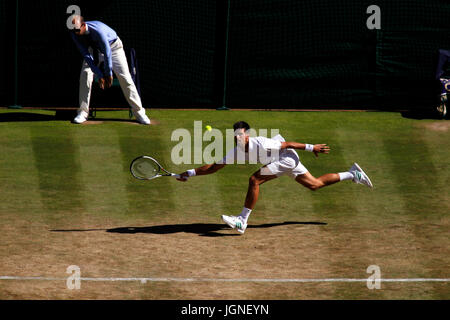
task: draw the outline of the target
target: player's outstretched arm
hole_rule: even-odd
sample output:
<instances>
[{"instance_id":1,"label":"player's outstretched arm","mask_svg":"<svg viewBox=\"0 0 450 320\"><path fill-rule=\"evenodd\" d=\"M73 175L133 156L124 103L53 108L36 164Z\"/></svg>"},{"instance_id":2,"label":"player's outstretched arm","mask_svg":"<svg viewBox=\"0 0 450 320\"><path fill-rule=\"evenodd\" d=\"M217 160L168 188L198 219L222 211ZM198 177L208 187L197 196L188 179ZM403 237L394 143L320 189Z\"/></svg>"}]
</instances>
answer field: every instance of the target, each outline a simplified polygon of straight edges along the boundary
<instances>
[{"instance_id":1,"label":"player's outstretched arm","mask_svg":"<svg viewBox=\"0 0 450 320\"><path fill-rule=\"evenodd\" d=\"M321 153L328 154L330 151L330 147L326 144L315 144L315 145L299 143L295 142L282 142L281 147L281 149L291 148L294 149L305 150L311 152L313 152L318 158L318 154Z\"/></svg>"},{"instance_id":2,"label":"player's outstretched arm","mask_svg":"<svg viewBox=\"0 0 450 320\"><path fill-rule=\"evenodd\" d=\"M213 164L209 164L195 169L191 169L180 174L180 178L177 178L177 180L182 181L187 181L187 178L191 176L205 175L212 174L223 168L226 164L219 164L215 163Z\"/></svg>"}]
</instances>

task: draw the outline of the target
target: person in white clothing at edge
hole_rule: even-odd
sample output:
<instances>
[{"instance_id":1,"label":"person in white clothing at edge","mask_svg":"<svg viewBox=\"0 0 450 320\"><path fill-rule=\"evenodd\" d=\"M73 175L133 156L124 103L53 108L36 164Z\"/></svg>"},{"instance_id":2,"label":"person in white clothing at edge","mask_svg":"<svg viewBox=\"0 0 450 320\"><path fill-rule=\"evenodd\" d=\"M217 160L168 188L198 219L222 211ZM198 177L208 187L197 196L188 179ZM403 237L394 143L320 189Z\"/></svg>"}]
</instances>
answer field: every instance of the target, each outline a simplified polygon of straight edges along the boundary
<instances>
[{"instance_id":1,"label":"person in white clothing at edge","mask_svg":"<svg viewBox=\"0 0 450 320\"><path fill-rule=\"evenodd\" d=\"M150 121L145 112L145 110L142 106L141 100L129 70L128 64L122 43L116 32L105 24L99 21L84 21L83 16L74 16L72 23L74 28L70 33L73 40L78 48L84 59L80 76L79 99L79 107L77 115L73 121L75 124L80 124L86 121L89 115L89 106L93 80L95 75L99 81L99 87L103 90L112 87L113 77L112 71L116 74L121 88L127 101L132 108L133 114L138 122L142 124L149 125ZM99 62L103 61L104 65L103 71L98 67L93 58L94 50L99 53Z\"/></svg>"},{"instance_id":2,"label":"person in white clothing at edge","mask_svg":"<svg viewBox=\"0 0 450 320\"><path fill-rule=\"evenodd\" d=\"M212 164L208 164L198 168L188 170L180 175L179 181L187 181L189 177L195 176L212 174L223 168L226 164L241 163L252 160L265 165L250 177L247 195L245 201L244 207L240 215L236 216L232 216L222 215L222 220L232 228L243 234L247 227L248 219L258 199L260 185L281 176L286 175L293 178L297 182L306 187L314 191L341 181L347 180L351 180L356 183L365 185L372 188L373 186L369 178L356 162L348 171L337 173L329 173L316 178L303 166L295 149L313 152L317 157L319 153L329 154L330 148L325 144L307 144L295 142L286 142L282 136L278 135L271 139L263 137L250 137L249 133L250 127L246 122L241 121L234 124L235 140L236 147L228 152L222 160Z\"/></svg>"}]
</instances>

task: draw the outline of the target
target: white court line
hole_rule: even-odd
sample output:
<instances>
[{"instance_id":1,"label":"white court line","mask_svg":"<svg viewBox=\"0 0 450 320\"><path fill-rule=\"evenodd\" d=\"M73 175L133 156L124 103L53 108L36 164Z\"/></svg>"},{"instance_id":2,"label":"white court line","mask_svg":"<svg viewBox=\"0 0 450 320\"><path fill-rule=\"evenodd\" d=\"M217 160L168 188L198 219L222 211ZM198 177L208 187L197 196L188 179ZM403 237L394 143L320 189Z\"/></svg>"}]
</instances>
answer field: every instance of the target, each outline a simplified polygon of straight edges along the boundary
<instances>
[{"instance_id":1,"label":"white court line","mask_svg":"<svg viewBox=\"0 0 450 320\"><path fill-rule=\"evenodd\" d=\"M295 282L300 283L319 282L366 282L370 279L339 278L309 279L284 279L280 278L270 279L247 278L237 279L215 278L144 278L146 277L139 278L135 277L127 278L113 278L115 277L107 278L101 277L97 278L85 277L80 277L80 281L114 282L119 281L126 281L131 282L135 281L146 282L272 282L276 283L287 282ZM380 278L380 282L450 282L450 278L408 278L404 279L386 278ZM64 281L68 278L29 276L0 276L0 280L33 280L56 281ZM374 279L369 280L373 281Z\"/></svg>"}]
</instances>

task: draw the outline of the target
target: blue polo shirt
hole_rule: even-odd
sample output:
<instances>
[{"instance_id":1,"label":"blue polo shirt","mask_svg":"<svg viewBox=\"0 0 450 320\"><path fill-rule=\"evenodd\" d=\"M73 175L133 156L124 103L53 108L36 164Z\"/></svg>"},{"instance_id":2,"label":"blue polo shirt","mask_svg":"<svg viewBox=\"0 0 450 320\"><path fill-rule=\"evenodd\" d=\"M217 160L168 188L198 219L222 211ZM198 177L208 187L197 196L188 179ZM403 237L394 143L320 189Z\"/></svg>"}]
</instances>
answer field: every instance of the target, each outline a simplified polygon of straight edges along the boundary
<instances>
[{"instance_id":1,"label":"blue polo shirt","mask_svg":"<svg viewBox=\"0 0 450 320\"><path fill-rule=\"evenodd\" d=\"M98 78L103 78L106 76L112 76L112 64L111 49L110 45L119 38L118 37L115 31L105 24L99 21L86 21L87 31L85 35L76 35L71 33L72 38L83 57ZM89 47L99 51L104 55L104 68L103 73L96 65L93 57L88 50Z\"/></svg>"}]
</instances>

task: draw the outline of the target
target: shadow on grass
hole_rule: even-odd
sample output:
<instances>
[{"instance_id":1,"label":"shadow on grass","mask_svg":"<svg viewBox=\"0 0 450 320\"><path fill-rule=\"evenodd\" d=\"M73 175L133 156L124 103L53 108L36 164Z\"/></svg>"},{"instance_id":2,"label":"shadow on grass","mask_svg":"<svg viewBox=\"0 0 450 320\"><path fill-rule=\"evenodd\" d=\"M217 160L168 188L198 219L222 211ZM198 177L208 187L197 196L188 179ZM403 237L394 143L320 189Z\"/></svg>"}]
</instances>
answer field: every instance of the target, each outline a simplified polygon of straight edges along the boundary
<instances>
[{"instance_id":1,"label":"shadow on grass","mask_svg":"<svg viewBox=\"0 0 450 320\"><path fill-rule=\"evenodd\" d=\"M56 117L53 115L35 113L23 112L10 112L8 113L0 113L0 122L21 122L42 121L51 121L56 120Z\"/></svg>"},{"instance_id":2,"label":"shadow on grass","mask_svg":"<svg viewBox=\"0 0 450 320\"><path fill-rule=\"evenodd\" d=\"M104 231L112 233L131 234L143 233L150 234L163 234L186 233L198 234L199 236L212 237L235 236L240 236L236 233L221 233L217 231L232 230L224 224L212 224L196 223L194 224L183 224L165 225L142 227L123 227L107 229L82 229L60 230L50 230L54 232L75 232L98 231ZM326 223L320 222L298 222L289 221L281 223L264 224L258 225L249 225L247 229L254 229L269 228L288 225L326 225Z\"/></svg>"},{"instance_id":3,"label":"shadow on grass","mask_svg":"<svg viewBox=\"0 0 450 320\"><path fill-rule=\"evenodd\" d=\"M417 120L441 120L444 118L435 111L425 110L419 110L417 111L407 111L401 112L401 116L404 118L412 119Z\"/></svg>"},{"instance_id":4,"label":"shadow on grass","mask_svg":"<svg viewBox=\"0 0 450 320\"><path fill-rule=\"evenodd\" d=\"M54 115L29 112L16 112L0 113L0 122L28 122L51 121L56 121L60 120L72 122L77 114L77 110L57 110ZM133 118L126 117L122 118L103 118L99 117L93 118L90 116L88 120L90 120L83 124L100 124L104 122L117 122L133 124L139 125L139 123ZM152 120L152 124L158 124L153 118Z\"/></svg>"},{"instance_id":5,"label":"shadow on grass","mask_svg":"<svg viewBox=\"0 0 450 320\"><path fill-rule=\"evenodd\" d=\"M115 122L129 122L138 124L136 120L135 119L127 118L128 117L120 118L102 118L100 117L92 118L90 116L89 121L93 121L93 122L97 121L102 122L102 121Z\"/></svg>"},{"instance_id":6,"label":"shadow on grass","mask_svg":"<svg viewBox=\"0 0 450 320\"><path fill-rule=\"evenodd\" d=\"M93 117L92 113L89 114L88 121L84 122L82 125L96 124L100 124L104 122L119 122L124 123L139 124L135 120L128 117L127 116L123 118L104 118L98 117L97 111L95 117ZM67 120L73 123L73 119L77 116L77 110L57 110L55 114L55 119L58 120ZM107 111L109 110L104 110Z\"/></svg>"}]
</instances>

